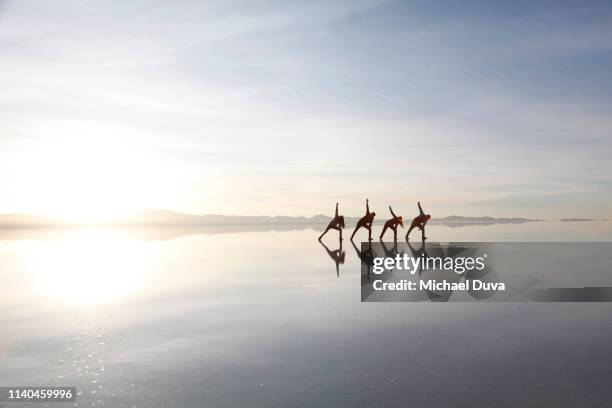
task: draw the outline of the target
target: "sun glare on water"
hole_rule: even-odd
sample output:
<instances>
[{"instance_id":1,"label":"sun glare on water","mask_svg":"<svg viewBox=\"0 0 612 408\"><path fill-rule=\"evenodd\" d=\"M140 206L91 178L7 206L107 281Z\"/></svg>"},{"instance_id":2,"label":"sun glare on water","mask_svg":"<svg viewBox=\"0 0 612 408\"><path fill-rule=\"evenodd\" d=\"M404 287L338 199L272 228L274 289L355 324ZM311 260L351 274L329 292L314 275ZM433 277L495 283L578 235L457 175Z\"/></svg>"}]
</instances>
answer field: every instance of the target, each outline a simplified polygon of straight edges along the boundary
<instances>
[{"instance_id":1,"label":"sun glare on water","mask_svg":"<svg viewBox=\"0 0 612 408\"><path fill-rule=\"evenodd\" d=\"M32 265L42 294L58 301L74 305L93 306L127 298L136 295L143 287L146 275L151 269L151 254L147 253L142 242L132 240L118 232L111 230L80 229L66 232L62 237L44 243Z\"/></svg>"}]
</instances>

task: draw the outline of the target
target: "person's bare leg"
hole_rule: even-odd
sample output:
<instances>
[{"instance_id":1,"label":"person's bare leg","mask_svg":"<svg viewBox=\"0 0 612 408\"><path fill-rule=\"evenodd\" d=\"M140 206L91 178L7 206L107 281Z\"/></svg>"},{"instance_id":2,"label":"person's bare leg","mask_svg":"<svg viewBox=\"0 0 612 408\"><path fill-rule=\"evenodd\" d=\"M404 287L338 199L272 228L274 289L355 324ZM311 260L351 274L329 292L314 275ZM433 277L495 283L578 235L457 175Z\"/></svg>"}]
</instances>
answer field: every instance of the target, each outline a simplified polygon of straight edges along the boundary
<instances>
[{"instance_id":1,"label":"person's bare leg","mask_svg":"<svg viewBox=\"0 0 612 408\"><path fill-rule=\"evenodd\" d=\"M423 228L425 227L421 228L422 236L422 240L423 242L428 238L425 235L425 228Z\"/></svg>"},{"instance_id":2,"label":"person's bare leg","mask_svg":"<svg viewBox=\"0 0 612 408\"><path fill-rule=\"evenodd\" d=\"M318 239L321 240L323 237L331 228L329 225L325 230L319 237Z\"/></svg>"},{"instance_id":3,"label":"person's bare leg","mask_svg":"<svg viewBox=\"0 0 612 408\"><path fill-rule=\"evenodd\" d=\"M371 241L372 241L372 237L371 234L372 230L372 226L371 223L368 227L368 240Z\"/></svg>"},{"instance_id":4,"label":"person's bare leg","mask_svg":"<svg viewBox=\"0 0 612 408\"><path fill-rule=\"evenodd\" d=\"M393 227L394 237L394 241L396 244L397 240L397 227L395 227L394 229Z\"/></svg>"},{"instance_id":5,"label":"person's bare leg","mask_svg":"<svg viewBox=\"0 0 612 408\"><path fill-rule=\"evenodd\" d=\"M342 228L340 228L339 230L339 234L340 246L341 244L343 239L342 232Z\"/></svg>"},{"instance_id":6,"label":"person's bare leg","mask_svg":"<svg viewBox=\"0 0 612 408\"><path fill-rule=\"evenodd\" d=\"M387 229L388 229L388 226L389 225L385 224L383 229L380 235L380 239L382 240Z\"/></svg>"},{"instance_id":7,"label":"person's bare leg","mask_svg":"<svg viewBox=\"0 0 612 408\"><path fill-rule=\"evenodd\" d=\"M362 226L358 223L355 228L352 234L350 240L351 238L351 242L353 240L354 236L358 230L358 229Z\"/></svg>"},{"instance_id":8,"label":"person's bare leg","mask_svg":"<svg viewBox=\"0 0 612 408\"><path fill-rule=\"evenodd\" d=\"M406 237L406 241L410 240L409 239L409 236L411 232L415 227L412 223L408 231L407 232Z\"/></svg>"}]
</instances>

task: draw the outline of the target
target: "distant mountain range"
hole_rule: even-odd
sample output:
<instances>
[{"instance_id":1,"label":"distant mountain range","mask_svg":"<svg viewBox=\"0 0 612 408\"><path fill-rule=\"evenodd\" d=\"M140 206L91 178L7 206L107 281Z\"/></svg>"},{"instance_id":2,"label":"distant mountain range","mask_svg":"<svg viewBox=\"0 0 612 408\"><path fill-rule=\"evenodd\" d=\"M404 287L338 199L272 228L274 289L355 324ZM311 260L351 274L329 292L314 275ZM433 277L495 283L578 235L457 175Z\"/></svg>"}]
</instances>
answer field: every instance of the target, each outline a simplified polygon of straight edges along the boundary
<instances>
[{"instance_id":1,"label":"distant mountain range","mask_svg":"<svg viewBox=\"0 0 612 408\"><path fill-rule=\"evenodd\" d=\"M127 220L102 224L106 225L142 227L140 226L217 226L294 225L311 226L327 224L332 218L324 215L316 215L312 217L290 216L240 216L211 214L207 215L198 215L179 213L167 210L144 210L135 214ZM60 222L47 217L16 214L0 215L0 226L7 227L54 227L75 225L74 223ZM447 217L431 219L430 223L435 224L461 225L474 224L524 223L541 220L521 218L469 217L452 215ZM359 217L344 217L348 226L355 224ZM376 224L383 222L387 219L383 217L376 220Z\"/></svg>"},{"instance_id":2,"label":"distant mountain range","mask_svg":"<svg viewBox=\"0 0 612 408\"><path fill-rule=\"evenodd\" d=\"M14 227L43 226L47 226L56 225L59 223L53 221L48 218L41 216L28 215L18 214L0 214L0 226L10 227Z\"/></svg>"},{"instance_id":3,"label":"distant mountain range","mask_svg":"<svg viewBox=\"0 0 612 408\"><path fill-rule=\"evenodd\" d=\"M583 222L592 221L596 221L596 219L582 218L563 218L559 220L563 222Z\"/></svg>"}]
</instances>

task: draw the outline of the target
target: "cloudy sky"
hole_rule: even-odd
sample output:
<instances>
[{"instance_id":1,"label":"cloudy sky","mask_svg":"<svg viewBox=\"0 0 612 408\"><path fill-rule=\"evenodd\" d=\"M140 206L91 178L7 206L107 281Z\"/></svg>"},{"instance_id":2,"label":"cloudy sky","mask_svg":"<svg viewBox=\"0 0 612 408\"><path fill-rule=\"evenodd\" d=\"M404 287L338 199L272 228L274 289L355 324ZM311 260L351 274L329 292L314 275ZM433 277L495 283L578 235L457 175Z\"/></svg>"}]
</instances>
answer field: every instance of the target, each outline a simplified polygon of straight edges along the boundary
<instances>
[{"instance_id":1,"label":"cloudy sky","mask_svg":"<svg viewBox=\"0 0 612 408\"><path fill-rule=\"evenodd\" d=\"M436 217L450 214L539 217L612 217L612 6L611 2L519 1L260 1L0 1L0 213L45 213L76 219L117 216L139 208L162 208L195 213L310 215L331 212L337 200L346 215L361 214L366 195L381 210L391 203L399 213L414 214L417 199Z\"/></svg>"}]
</instances>

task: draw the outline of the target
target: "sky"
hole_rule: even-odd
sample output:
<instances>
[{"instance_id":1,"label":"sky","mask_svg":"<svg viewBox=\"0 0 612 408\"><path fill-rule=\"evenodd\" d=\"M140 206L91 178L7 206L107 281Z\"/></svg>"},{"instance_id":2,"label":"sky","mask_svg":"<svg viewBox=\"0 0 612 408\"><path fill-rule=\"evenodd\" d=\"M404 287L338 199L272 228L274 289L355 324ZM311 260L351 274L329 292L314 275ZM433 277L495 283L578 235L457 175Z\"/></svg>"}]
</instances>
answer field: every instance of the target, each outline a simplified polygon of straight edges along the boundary
<instances>
[{"instance_id":1,"label":"sky","mask_svg":"<svg viewBox=\"0 0 612 408\"><path fill-rule=\"evenodd\" d=\"M366 196L375 210L385 215L388 204L405 216L415 213L418 199L432 215L509 216L536 218L612 216L612 3L593 1L346 1L58 1L0 0L0 213L36 213L76 220L111 219L139 209L161 208L199 214L280 215L332 214L337 200L346 216L362 214Z\"/></svg>"}]
</instances>

